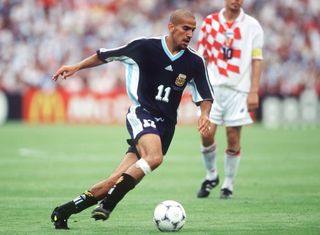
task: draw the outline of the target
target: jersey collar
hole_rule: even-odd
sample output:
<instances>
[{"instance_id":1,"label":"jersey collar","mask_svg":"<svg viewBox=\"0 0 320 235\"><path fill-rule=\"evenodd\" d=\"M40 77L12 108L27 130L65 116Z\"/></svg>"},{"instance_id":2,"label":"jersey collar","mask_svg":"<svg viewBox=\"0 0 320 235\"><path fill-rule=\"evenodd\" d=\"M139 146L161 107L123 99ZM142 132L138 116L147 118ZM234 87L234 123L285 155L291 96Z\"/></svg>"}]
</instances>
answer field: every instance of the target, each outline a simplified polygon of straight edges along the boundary
<instances>
[{"instance_id":1,"label":"jersey collar","mask_svg":"<svg viewBox=\"0 0 320 235\"><path fill-rule=\"evenodd\" d=\"M243 20L245 15L243 9L241 7L240 11L240 14L239 15L235 20L233 25L238 25L239 22ZM223 25L227 25L227 22L224 16L223 15L223 14L225 10L225 8L224 8L220 10L219 15L219 20Z\"/></svg>"},{"instance_id":2,"label":"jersey collar","mask_svg":"<svg viewBox=\"0 0 320 235\"><path fill-rule=\"evenodd\" d=\"M178 59L183 55L185 50L182 50L178 53L174 55L172 55L172 54L168 48L167 45L165 38L168 36L166 35L162 37L161 40L162 47L164 51L170 59L172 61L174 61Z\"/></svg>"}]
</instances>

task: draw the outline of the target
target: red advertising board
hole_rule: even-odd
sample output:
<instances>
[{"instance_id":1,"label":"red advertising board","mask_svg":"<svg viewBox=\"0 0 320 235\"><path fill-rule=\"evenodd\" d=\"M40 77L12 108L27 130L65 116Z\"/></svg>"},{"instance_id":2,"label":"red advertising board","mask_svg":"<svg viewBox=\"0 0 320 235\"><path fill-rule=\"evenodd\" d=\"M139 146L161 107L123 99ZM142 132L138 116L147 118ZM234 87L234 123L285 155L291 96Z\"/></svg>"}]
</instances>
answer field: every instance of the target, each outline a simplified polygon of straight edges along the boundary
<instances>
[{"instance_id":1,"label":"red advertising board","mask_svg":"<svg viewBox=\"0 0 320 235\"><path fill-rule=\"evenodd\" d=\"M100 94L87 91L83 91L75 93L68 93L62 90L45 91L37 89L30 89L25 94L23 98L23 120L28 123L81 123L112 124L125 123L125 116L130 105L130 102L125 92L126 91L115 91L110 93ZM191 101L191 95L187 93L183 97L178 112L178 122L188 124L196 123L197 117L197 108Z\"/></svg>"},{"instance_id":2,"label":"red advertising board","mask_svg":"<svg viewBox=\"0 0 320 235\"><path fill-rule=\"evenodd\" d=\"M45 91L37 89L29 89L25 94L23 98L23 106L22 104L23 112L23 121L30 123L57 123L66 121L66 106L67 100L66 96L63 91L57 90L49 91Z\"/></svg>"}]
</instances>

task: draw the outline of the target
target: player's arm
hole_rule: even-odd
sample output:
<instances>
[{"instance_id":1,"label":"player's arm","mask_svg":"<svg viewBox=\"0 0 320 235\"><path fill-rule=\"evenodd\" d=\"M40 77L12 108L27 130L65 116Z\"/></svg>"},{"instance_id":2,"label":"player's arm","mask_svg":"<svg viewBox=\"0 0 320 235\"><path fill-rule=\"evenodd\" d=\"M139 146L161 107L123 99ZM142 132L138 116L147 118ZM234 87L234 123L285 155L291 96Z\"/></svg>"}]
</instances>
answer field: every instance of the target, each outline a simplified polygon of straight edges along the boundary
<instances>
[{"instance_id":1,"label":"player's arm","mask_svg":"<svg viewBox=\"0 0 320 235\"><path fill-rule=\"evenodd\" d=\"M205 136L206 135L209 133L210 124L211 124L209 117L210 112L212 104L212 100L205 100L201 102L200 105L201 114L198 120L198 130L200 133L200 134Z\"/></svg>"},{"instance_id":2,"label":"player's arm","mask_svg":"<svg viewBox=\"0 0 320 235\"><path fill-rule=\"evenodd\" d=\"M254 29L255 34L252 43L252 48L253 48L251 53L252 59L251 63L252 67L251 76L251 85L247 100L247 106L249 111L253 111L259 107L259 87L260 79L262 71L263 50L262 50L264 42L264 34L263 30L258 22L254 23L255 31Z\"/></svg>"},{"instance_id":3,"label":"player's arm","mask_svg":"<svg viewBox=\"0 0 320 235\"><path fill-rule=\"evenodd\" d=\"M198 120L198 129L201 135L208 135L209 129L211 123L209 119L210 112L213 100L213 90L209 81L206 68L205 63L203 58L199 57L195 63L195 71L196 71L194 79L190 81L189 86L192 93L193 102L200 106L200 110L201 112L200 116Z\"/></svg>"},{"instance_id":4,"label":"player's arm","mask_svg":"<svg viewBox=\"0 0 320 235\"><path fill-rule=\"evenodd\" d=\"M252 70L251 83L251 87L248 96L247 103L248 109L249 111L253 111L259 107L259 89L260 79L262 71L262 60L260 59L253 59L252 62Z\"/></svg>"},{"instance_id":5,"label":"player's arm","mask_svg":"<svg viewBox=\"0 0 320 235\"><path fill-rule=\"evenodd\" d=\"M128 55L132 54L133 52L136 48L142 41L142 39L138 40L135 40L124 46L118 48L110 49L100 48L95 55L94 53L93 55L74 65L65 65L59 68L56 73L52 76L52 79L56 81L60 76L64 79L71 76L78 71L82 69L93 67L106 63L117 60L121 60L121 56Z\"/></svg>"},{"instance_id":6,"label":"player's arm","mask_svg":"<svg viewBox=\"0 0 320 235\"><path fill-rule=\"evenodd\" d=\"M52 80L56 81L59 77L66 79L66 78L71 76L78 71L82 69L93 67L103 64L103 62L98 58L97 54L95 54L90 56L76 64L72 65L64 65L60 67L52 77Z\"/></svg>"},{"instance_id":7,"label":"player's arm","mask_svg":"<svg viewBox=\"0 0 320 235\"><path fill-rule=\"evenodd\" d=\"M194 80L193 80L188 83L190 92L191 90L193 102L199 106L200 106L200 110L201 112L200 116L198 120L198 131L199 131L201 135L207 135L209 131L210 124L209 115L210 113L213 100L210 89L210 87L207 91L209 92L201 92L201 94L200 93L197 88L197 86ZM204 96L200 95L204 94Z\"/></svg>"}]
</instances>

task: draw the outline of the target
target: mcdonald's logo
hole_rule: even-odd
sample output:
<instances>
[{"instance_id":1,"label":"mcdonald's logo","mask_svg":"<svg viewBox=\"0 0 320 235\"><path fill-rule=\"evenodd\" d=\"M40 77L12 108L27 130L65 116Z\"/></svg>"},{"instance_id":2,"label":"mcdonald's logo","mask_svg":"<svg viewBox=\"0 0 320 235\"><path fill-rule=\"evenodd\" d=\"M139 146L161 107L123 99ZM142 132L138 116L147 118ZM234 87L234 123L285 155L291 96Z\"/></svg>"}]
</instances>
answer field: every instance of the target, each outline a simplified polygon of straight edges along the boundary
<instances>
[{"instance_id":1,"label":"mcdonald's logo","mask_svg":"<svg viewBox=\"0 0 320 235\"><path fill-rule=\"evenodd\" d=\"M66 118L66 109L65 100L62 93L56 90L54 91L47 92L39 90L29 90L24 98L24 120L31 123L48 123L65 122Z\"/></svg>"}]
</instances>

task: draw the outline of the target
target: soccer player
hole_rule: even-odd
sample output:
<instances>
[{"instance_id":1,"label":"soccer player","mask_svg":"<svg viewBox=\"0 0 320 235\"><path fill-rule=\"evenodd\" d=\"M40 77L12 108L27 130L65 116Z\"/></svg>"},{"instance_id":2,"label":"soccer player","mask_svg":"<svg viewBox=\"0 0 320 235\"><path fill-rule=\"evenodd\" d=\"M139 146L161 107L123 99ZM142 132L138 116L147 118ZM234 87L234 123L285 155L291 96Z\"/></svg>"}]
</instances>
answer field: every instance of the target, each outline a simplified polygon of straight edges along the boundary
<instances>
[{"instance_id":1,"label":"soccer player","mask_svg":"<svg viewBox=\"0 0 320 235\"><path fill-rule=\"evenodd\" d=\"M250 16L244 13L242 7L244 0L225 0L225 7L218 12L208 15L204 20L201 27L198 40L198 51L206 60L209 77L215 92L214 97L215 101L210 114L210 118L212 122L209 135L201 135L202 146L201 151L206 171L206 175L197 194L198 198L204 198L209 196L211 190L219 184L219 177L216 163L217 155L215 139L214 139L218 124L226 126L227 148L224 153L224 179L220 193L220 198L225 199L231 198L234 191L234 181L240 160L240 145L241 130L242 126L253 123L249 113L257 108L259 103L258 90L262 67L263 30L257 20Z\"/></svg>"},{"instance_id":2,"label":"soccer player","mask_svg":"<svg viewBox=\"0 0 320 235\"><path fill-rule=\"evenodd\" d=\"M56 80L60 77L64 79L71 76L79 70L96 66L113 61L120 61L126 65L126 86L128 95L132 102L126 117L126 125L131 138L128 142L129 146L124 158L120 164L108 178L97 183L92 188L73 200L57 207L53 210L51 218L56 229L68 229L67 221L70 216L100 202L97 208L92 211L92 217L96 220L106 220L121 199L140 182L143 177L153 171L161 164L173 137L177 120L177 111L183 91L187 84L196 89L194 102L200 106L201 112L198 122L198 129L201 134L206 134L210 125L209 115L212 103L212 89L206 72L206 68L203 58L190 48L188 46L196 26L195 16L189 11L180 9L172 12L168 26L169 34L160 38L144 38L135 40L124 46L113 49L100 49L93 55L74 65L60 67L51 79Z\"/></svg>"}]
</instances>

